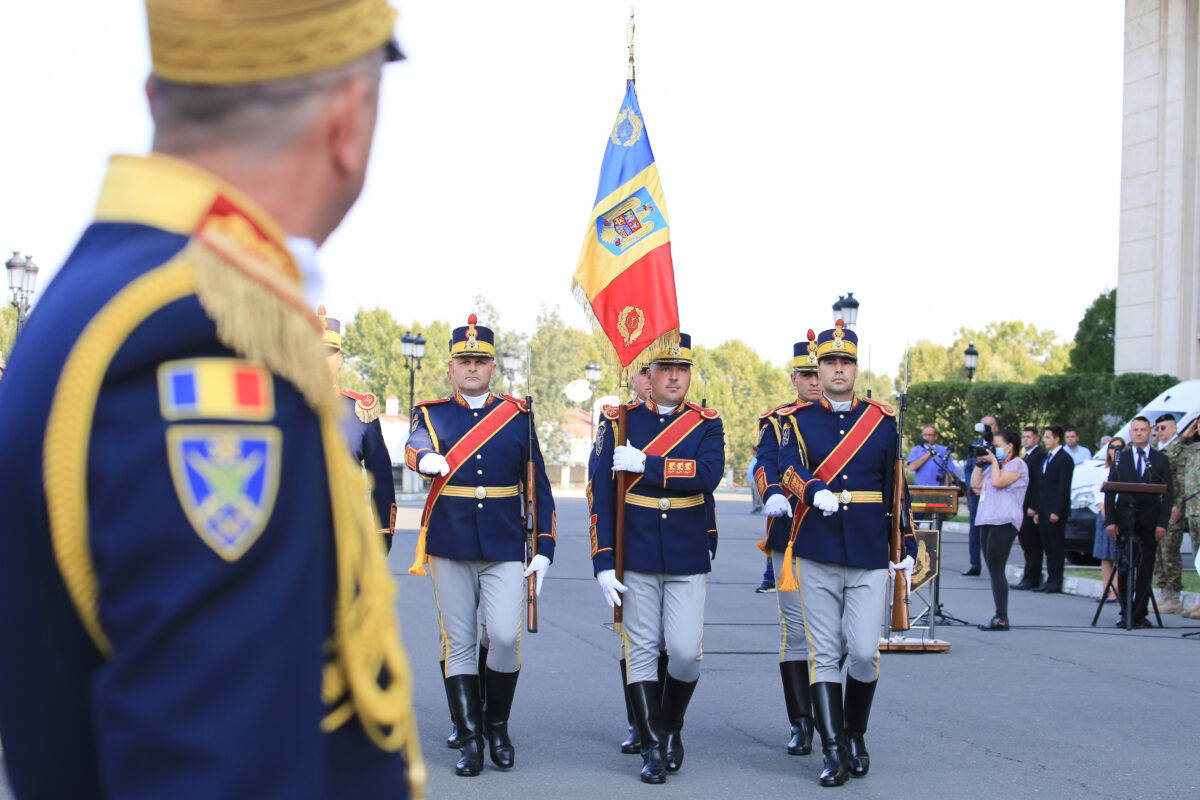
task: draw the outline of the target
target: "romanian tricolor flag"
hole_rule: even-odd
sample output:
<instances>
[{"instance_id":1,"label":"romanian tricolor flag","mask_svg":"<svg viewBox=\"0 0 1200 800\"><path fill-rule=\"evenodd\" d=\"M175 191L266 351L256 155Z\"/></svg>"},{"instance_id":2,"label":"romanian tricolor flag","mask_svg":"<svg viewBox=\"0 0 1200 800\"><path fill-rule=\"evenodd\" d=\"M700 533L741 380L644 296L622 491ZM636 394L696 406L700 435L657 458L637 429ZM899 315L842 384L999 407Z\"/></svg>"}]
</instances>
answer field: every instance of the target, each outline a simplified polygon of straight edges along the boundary
<instances>
[{"instance_id":1,"label":"romanian tricolor flag","mask_svg":"<svg viewBox=\"0 0 1200 800\"><path fill-rule=\"evenodd\" d=\"M160 407L165 420L208 418L263 421L271 419L274 414L273 386L270 376L263 367L240 359L220 358L204 358L167 362L160 366L158 373Z\"/></svg>"},{"instance_id":2,"label":"romanian tricolor flag","mask_svg":"<svg viewBox=\"0 0 1200 800\"><path fill-rule=\"evenodd\" d=\"M628 81L625 96L609 137L601 169L598 190L573 282L573 293L588 312L594 326L602 330L613 345L622 368L631 365L648 347L676 344L679 320L670 245L670 235L662 189L633 81Z\"/></svg>"}]
</instances>

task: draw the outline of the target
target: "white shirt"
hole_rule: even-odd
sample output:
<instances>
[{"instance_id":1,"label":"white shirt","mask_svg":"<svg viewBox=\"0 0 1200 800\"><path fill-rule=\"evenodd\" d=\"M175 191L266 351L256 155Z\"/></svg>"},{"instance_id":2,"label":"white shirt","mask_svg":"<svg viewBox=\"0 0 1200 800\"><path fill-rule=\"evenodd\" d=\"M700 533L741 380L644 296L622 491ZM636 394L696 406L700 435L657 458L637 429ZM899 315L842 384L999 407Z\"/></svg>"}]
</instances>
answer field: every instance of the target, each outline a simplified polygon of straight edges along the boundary
<instances>
[{"instance_id":1,"label":"white shirt","mask_svg":"<svg viewBox=\"0 0 1200 800\"><path fill-rule=\"evenodd\" d=\"M853 403L853 400L838 402L832 400L826 395L824 395L825 399L832 406L833 411L841 413L849 411Z\"/></svg>"},{"instance_id":2,"label":"white shirt","mask_svg":"<svg viewBox=\"0 0 1200 800\"><path fill-rule=\"evenodd\" d=\"M659 414L665 416L673 414L678 407L678 405L669 406L657 405L656 406Z\"/></svg>"},{"instance_id":3,"label":"white shirt","mask_svg":"<svg viewBox=\"0 0 1200 800\"><path fill-rule=\"evenodd\" d=\"M1062 448L1061 445L1047 453L1042 463L1042 471L1044 475L1049 463Z\"/></svg>"},{"instance_id":4,"label":"white shirt","mask_svg":"<svg viewBox=\"0 0 1200 800\"><path fill-rule=\"evenodd\" d=\"M478 409L483 407L491 395L490 391L477 396L471 397L473 396L462 395L464 401L471 409Z\"/></svg>"},{"instance_id":5,"label":"white shirt","mask_svg":"<svg viewBox=\"0 0 1200 800\"><path fill-rule=\"evenodd\" d=\"M1081 445L1077 445L1073 448L1068 445L1064 446L1068 453L1073 459L1076 465L1082 464L1090 459L1092 455L1088 448Z\"/></svg>"}]
</instances>

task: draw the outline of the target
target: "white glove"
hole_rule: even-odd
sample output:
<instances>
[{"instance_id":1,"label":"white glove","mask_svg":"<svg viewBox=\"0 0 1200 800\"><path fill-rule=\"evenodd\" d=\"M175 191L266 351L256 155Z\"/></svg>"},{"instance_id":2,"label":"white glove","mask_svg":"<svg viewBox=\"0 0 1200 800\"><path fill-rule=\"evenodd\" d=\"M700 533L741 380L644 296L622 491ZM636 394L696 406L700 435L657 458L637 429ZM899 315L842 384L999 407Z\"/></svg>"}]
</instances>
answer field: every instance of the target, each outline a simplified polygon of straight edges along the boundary
<instances>
[{"instance_id":1,"label":"white glove","mask_svg":"<svg viewBox=\"0 0 1200 800\"><path fill-rule=\"evenodd\" d=\"M888 569L890 575L894 577L896 571L900 569L904 574L906 588L908 593L912 593L912 585L911 581L914 564L914 558L910 555L906 555L904 559L897 564L889 561Z\"/></svg>"},{"instance_id":2,"label":"white glove","mask_svg":"<svg viewBox=\"0 0 1200 800\"><path fill-rule=\"evenodd\" d=\"M767 517L774 517L793 516L792 510L790 504L786 498L781 494L777 494L772 496L765 502L764 507L765 513Z\"/></svg>"},{"instance_id":3,"label":"white glove","mask_svg":"<svg viewBox=\"0 0 1200 800\"><path fill-rule=\"evenodd\" d=\"M523 574L526 578L533 574L536 574L536 585L535 592L536 596L540 596L545 575L551 562L547 557L541 554L536 554L531 560L529 565L525 570Z\"/></svg>"},{"instance_id":4,"label":"white glove","mask_svg":"<svg viewBox=\"0 0 1200 800\"><path fill-rule=\"evenodd\" d=\"M644 473L645 467L646 455L636 447L625 445L615 447L613 459L613 471L623 471L639 473Z\"/></svg>"},{"instance_id":5,"label":"white glove","mask_svg":"<svg viewBox=\"0 0 1200 800\"><path fill-rule=\"evenodd\" d=\"M596 577L601 589L610 608L622 605L620 594L627 591L627 587L617 580L615 574L615 570L603 570Z\"/></svg>"},{"instance_id":6,"label":"white glove","mask_svg":"<svg viewBox=\"0 0 1200 800\"><path fill-rule=\"evenodd\" d=\"M812 506L822 511L824 516L830 516L838 510L839 504L836 496L829 489L823 489L816 492L813 497Z\"/></svg>"},{"instance_id":7,"label":"white glove","mask_svg":"<svg viewBox=\"0 0 1200 800\"><path fill-rule=\"evenodd\" d=\"M428 475L447 475L449 471L448 461L440 454L435 452L426 454L418 461L418 471L423 474Z\"/></svg>"}]
</instances>

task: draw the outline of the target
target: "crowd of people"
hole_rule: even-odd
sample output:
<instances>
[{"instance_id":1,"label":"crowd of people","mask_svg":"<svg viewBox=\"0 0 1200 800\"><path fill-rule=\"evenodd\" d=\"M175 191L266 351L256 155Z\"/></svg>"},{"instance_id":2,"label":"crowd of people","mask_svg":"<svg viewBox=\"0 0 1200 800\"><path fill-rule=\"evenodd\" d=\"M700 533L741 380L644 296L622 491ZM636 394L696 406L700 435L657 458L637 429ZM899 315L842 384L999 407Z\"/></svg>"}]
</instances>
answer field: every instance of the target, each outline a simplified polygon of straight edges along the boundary
<instances>
[{"instance_id":1,"label":"crowd of people","mask_svg":"<svg viewBox=\"0 0 1200 800\"><path fill-rule=\"evenodd\" d=\"M1153 422L1140 416L1130 423L1129 440L1105 435L1099 444L1106 463L1093 488L1090 509L1096 516L1092 555L1100 561L1104 589L1097 603L1121 603L1120 627L1149 627L1148 610L1152 580L1159 588L1158 613L1181 613L1189 619L1200 618L1200 611L1182 609L1182 536L1185 530L1200 530L1200 503L1192 486L1200 477L1200 442L1195 421L1180 434L1175 417L1165 413ZM1008 596L1010 589L1054 594L1063 592L1067 524L1071 513L1074 469L1093 458L1075 428L1026 426L1019 432L1001 427L993 416L985 415L975 427L978 437L963 465L969 524L968 544L969 562L963 576L980 576L986 563L995 605L994 617L978 627L984 630L1008 630ZM908 454L907 465L917 486L958 482L950 450L939 444L935 425L924 425L920 441ZM1014 541L1018 542L1025 556L1021 580L1009 585L1005 571ZM1105 482L1164 485L1165 490L1102 492ZM1133 589L1132 602L1126 602L1126 590Z\"/></svg>"}]
</instances>

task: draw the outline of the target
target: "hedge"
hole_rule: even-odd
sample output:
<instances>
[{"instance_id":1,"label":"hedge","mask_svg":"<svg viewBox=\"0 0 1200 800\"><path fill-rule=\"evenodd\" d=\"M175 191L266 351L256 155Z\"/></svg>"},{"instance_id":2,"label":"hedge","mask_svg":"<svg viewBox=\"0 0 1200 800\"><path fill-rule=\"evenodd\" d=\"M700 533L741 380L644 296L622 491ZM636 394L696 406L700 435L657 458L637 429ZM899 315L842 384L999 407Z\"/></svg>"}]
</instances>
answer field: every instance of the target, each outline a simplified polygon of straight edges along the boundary
<instances>
[{"instance_id":1,"label":"hedge","mask_svg":"<svg viewBox=\"0 0 1200 800\"><path fill-rule=\"evenodd\" d=\"M939 432L939 442L951 448L957 458L965 457L968 444L977 437L973 427L984 415L994 415L1001 427L1019 431L1025 425L1043 426L1053 424L1076 428L1084 445L1093 451L1101 436L1113 433L1142 407L1156 396L1179 382L1175 376L1140 373L1120 374L1076 374L1042 375L1033 383L945 381L914 384L909 389L907 413L904 422L905 444L909 447L919 441L922 426L934 424Z\"/></svg>"}]
</instances>

